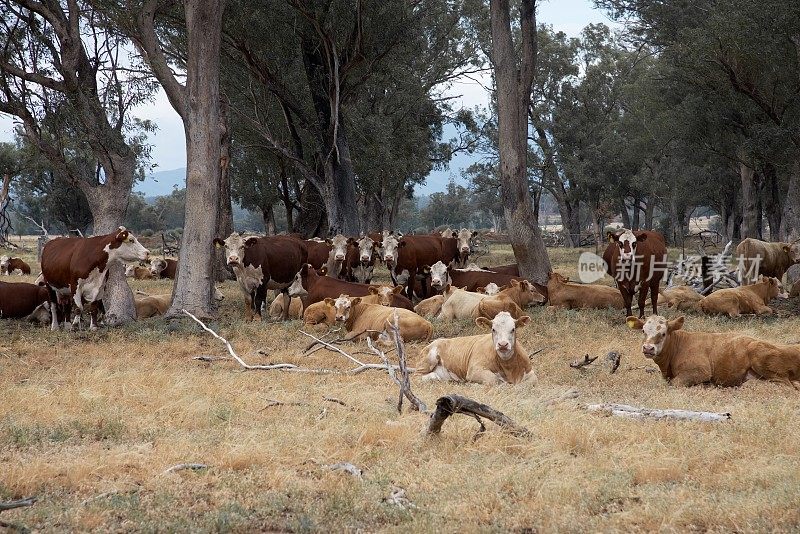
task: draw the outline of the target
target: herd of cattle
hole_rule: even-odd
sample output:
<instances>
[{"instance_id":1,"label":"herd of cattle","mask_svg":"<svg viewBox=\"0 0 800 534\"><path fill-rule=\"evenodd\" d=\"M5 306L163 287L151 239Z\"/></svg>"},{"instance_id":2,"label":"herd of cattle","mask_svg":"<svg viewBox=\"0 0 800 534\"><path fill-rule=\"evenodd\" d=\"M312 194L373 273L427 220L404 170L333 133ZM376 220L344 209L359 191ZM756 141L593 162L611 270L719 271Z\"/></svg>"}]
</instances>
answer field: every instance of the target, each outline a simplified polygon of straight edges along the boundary
<instances>
[{"instance_id":1,"label":"herd of cattle","mask_svg":"<svg viewBox=\"0 0 800 534\"><path fill-rule=\"evenodd\" d=\"M663 237L658 232L622 230L610 234L603 260L617 287L576 283L553 271L545 285L523 279L516 264L482 268L469 262L477 233L466 229L441 233L405 236L388 231L360 236L305 240L297 235L247 236L234 233L213 243L224 250L226 264L234 274L244 297L246 321L265 315L281 320L300 319L307 325L344 325L352 339L377 338L387 330L387 321L397 321L403 340L429 342L420 353L416 371L426 380L462 380L486 384L536 382L530 360L516 337L516 329L530 323L525 307L548 303L551 307L572 309L607 308L625 310L627 326L644 330L643 355L654 360L667 380L680 385L707 383L735 386L750 378L762 378L800 387L800 345L780 345L748 337L683 331L684 317L669 321L658 315L659 296L675 309L732 316L773 313L771 299L798 295L800 281L787 294L780 283L789 266L800 263L800 244L743 240L737 251L759 263L760 276L745 280L741 287L717 290L706 297L687 285L660 289L667 252ZM87 238L69 237L52 239L42 248L41 275L35 284L0 282L0 317L48 321L54 330L80 323L83 312L90 314L90 329L98 328L109 265L125 262L130 278L175 278L178 266L174 259L150 259L148 250L122 226L115 233ZM432 340L434 329L430 318L443 320L471 319L492 332L483 335ZM170 305L171 295L136 295L137 316L143 318L163 313ZM0 257L0 273L31 273L30 267L18 258ZM392 285L374 285L370 283L377 263L387 267ZM632 299L638 294L639 318L632 315ZM649 297L654 316L643 319ZM276 296L268 307L267 291L276 291Z\"/></svg>"}]
</instances>

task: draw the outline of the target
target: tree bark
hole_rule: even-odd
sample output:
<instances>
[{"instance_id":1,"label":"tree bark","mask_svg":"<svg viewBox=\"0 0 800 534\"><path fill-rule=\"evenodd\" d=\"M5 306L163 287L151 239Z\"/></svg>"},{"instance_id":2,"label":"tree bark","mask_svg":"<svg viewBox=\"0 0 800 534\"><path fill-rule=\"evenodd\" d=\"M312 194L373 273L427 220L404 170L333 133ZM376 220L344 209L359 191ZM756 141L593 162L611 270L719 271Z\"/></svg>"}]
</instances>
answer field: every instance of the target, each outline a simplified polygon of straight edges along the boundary
<instances>
[{"instance_id":1,"label":"tree bark","mask_svg":"<svg viewBox=\"0 0 800 534\"><path fill-rule=\"evenodd\" d=\"M274 235L277 233L276 228L276 224L274 210L273 205L262 209L262 213L264 222L265 231L267 235Z\"/></svg>"},{"instance_id":2,"label":"tree bark","mask_svg":"<svg viewBox=\"0 0 800 534\"><path fill-rule=\"evenodd\" d=\"M229 167L230 159L230 130L228 120L228 103L223 97L220 101L219 123L220 141L219 175L220 207L214 236L224 239L234 231ZM214 263L215 274L214 278L218 283L232 278L232 273L228 268L223 249L215 247L213 249L215 258Z\"/></svg>"},{"instance_id":3,"label":"tree bark","mask_svg":"<svg viewBox=\"0 0 800 534\"><path fill-rule=\"evenodd\" d=\"M742 238L758 238L758 226L757 183L756 185L757 177L753 168L741 161L739 167L740 172L742 203L742 213L741 234Z\"/></svg>"},{"instance_id":4,"label":"tree bark","mask_svg":"<svg viewBox=\"0 0 800 534\"><path fill-rule=\"evenodd\" d=\"M511 26L509 0L490 0L492 47L491 56L495 78L498 114L498 131L501 189L508 235L522 276L533 282L546 286L551 270L549 259L534 213L527 177L527 149L528 113L532 84L535 76L537 47L535 0L521 0L520 17L522 38L521 57L517 57Z\"/></svg>"},{"instance_id":5,"label":"tree bark","mask_svg":"<svg viewBox=\"0 0 800 534\"><path fill-rule=\"evenodd\" d=\"M788 189L784 203L783 211L781 221L781 230L780 235L783 240L789 241L793 241L800 238L800 157L797 157L791 169Z\"/></svg>"},{"instance_id":6,"label":"tree bark","mask_svg":"<svg viewBox=\"0 0 800 534\"><path fill-rule=\"evenodd\" d=\"M656 200L655 195L651 195L648 199L645 212L645 228L648 230L652 230L653 228L654 208L655 210Z\"/></svg>"},{"instance_id":7,"label":"tree bark","mask_svg":"<svg viewBox=\"0 0 800 534\"><path fill-rule=\"evenodd\" d=\"M279 159L280 171L280 187L281 199L284 207L287 225L287 233L291 234L295 232L294 227L294 204L288 183L288 170L284 159Z\"/></svg>"},{"instance_id":8,"label":"tree bark","mask_svg":"<svg viewBox=\"0 0 800 534\"><path fill-rule=\"evenodd\" d=\"M325 212L325 204L318 189L306 181L301 191L299 204L300 208L298 216L294 223L294 230L307 238L318 236L323 237L328 235L328 229L327 218Z\"/></svg>"},{"instance_id":9,"label":"tree bark","mask_svg":"<svg viewBox=\"0 0 800 534\"><path fill-rule=\"evenodd\" d=\"M367 233L375 231L380 232L384 227L384 223L386 216L385 206L378 196L378 193L373 192L365 194L364 205L364 213L362 227L362 233Z\"/></svg>"},{"instance_id":10,"label":"tree bark","mask_svg":"<svg viewBox=\"0 0 800 534\"><path fill-rule=\"evenodd\" d=\"M632 229L632 224L630 214L624 197L619 197L619 208L621 215L623 225L625 228Z\"/></svg>"},{"instance_id":11,"label":"tree bark","mask_svg":"<svg viewBox=\"0 0 800 534\"><path fill-rule=\"evenodd\" d=\"M201 318L211 318L214 314L213 300L214 264L213 244L220 208L220 103L219 80L221 33L224 1L216 0L189 0L184 3L187 32L187 76L184 126L186 135L187 157L186 220L179 257L179 267L171 306L166 315L170 317L184 316L180 310L184 309Z\"/></svg>"}]
</instances>

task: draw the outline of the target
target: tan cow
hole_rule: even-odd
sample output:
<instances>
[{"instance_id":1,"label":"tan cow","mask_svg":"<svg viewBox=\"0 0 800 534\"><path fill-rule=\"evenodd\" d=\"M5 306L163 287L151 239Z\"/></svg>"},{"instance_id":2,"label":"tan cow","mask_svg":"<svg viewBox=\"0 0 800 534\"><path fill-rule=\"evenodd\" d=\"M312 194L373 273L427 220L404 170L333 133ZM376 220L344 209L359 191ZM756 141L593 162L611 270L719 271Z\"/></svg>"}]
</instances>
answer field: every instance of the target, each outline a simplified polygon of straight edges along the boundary
<instances>
[{"instance_id":1,"label":"tan cow","mask_svg":"<svg viewBox=\"0 0 800 534\"><path fill-rule=\"evenodd\" d=\"M444 295L436 295L422 301L414 307L414 312L423 317L436 317L440 313L444 299Z\"/></svg>"},{"instance_id":2,"label":"tan cow","mask_svg":"<svg viewBox=\"0 0 800 534\"><path fill-rule=\"evenodd\" d=\"M667 289L661 290L659 293L667 304L667 308L674 308L680 311L700 311L700 302L705 298L694 289L688 286L683 285Z\"/></svg>"},{"instance_id":3,"label":"tan cow","mask_svg":"<svg viewBox=\"0 0 800 534\"><path fill-rule=\"evenodd\" d=\"M530 282L526 281L511 280L509 286L495 295L489 295L479 303L478 310L478 315L492 320L499 313L503 311L510 313L515 320L523 315L523 309L534 303L542 304L546 299L542 294L538 292Z\"/></svg>"},{"instance_id":4,"label":"tan cow","mask_svg":"<svg viewBox=\"0 0 800 534\"><path fill-rule=\"evenodd\" d=\"M268 314L271 319L279 319L283 318L284 308L287 297L290 298L288 318L293 319L299 319L303 318L303 305L302 300L298 297L288 297L282 293L279 293L270 305Z\"/></svg>"},{"instance_id":5,"label":"tan cow","mask_svg":"<svg viewBox=\"0 0 800 534\"><path fill-rule=\"evenodd\" d=\"M171 304L172 294L154 295L135 294L134 299L137 319L144 319L165 314Z\"/></svg>"},{"instance_id":6,"label":"tan cow","mask_svg":"<svg viewBox=\"0 0 800 534\"><path fill-rule=\"evenodd\" d=\"M126 266L125 276L129 278L133 278L137 280L143 280L155 278L151 273L149 268L136 265L137 264L130 264Z\"/></svg>"},{"instance_id":7,"label":"tan cow","mask_svg":"<svg viewBox=\"0 0 800 534\"><path fill-rule=\"evenodd\" d=\"M762 315L771 314L775 311L767 305L771 300L779 295L781 290L781 285L777 278L762 277L759 282L754 284L735 288L721 289L705 297L699 304L700 309L707 314L726 314L730 317L737 317L743 314L753 314Z\"/></svg>"},{"instance_id":8,"label":"tan cow","mask_svg":"<svg viewBox=\"0 0 800 534\"><path fill-rule=\"evenodd\" d=\"M356 332L361 333L354 339L363 339L366 335L376 340L380 334L386 331L387 321L393 321L395 312L397 314L400 333L404 341L428 341L432 337L433 329L432 324L412 311L401 308L394 308L376 304L363 303L362 299L367 297L358 297L352 298L346 295L340 295L338 299L326 298L325 303L335 310L335 319L337 323L343 323L348 332Z\"/></svg>"},{"instance_id":9,"label":"tan cow","mask_svg":"<svg viewBox=\"0 0 800 534\"><path fill-rule=\"evenodd\" d=\"M767 242L750 238L746 238L735 248L740 262L738 268L740 279L743 285L753 284L757 281L760 275L777 278L781 282L785 273L791 266L800 262L800 242L789 243L783 242Z\"/></svg>"},{"instance_id":10,"label":"tan cow","mask_svg":"<svg viewBox=\"0 0 800 534\"><path fill-rule=\"evenodd\" d=\"M463 319L474 318L479 317L478 306L483 299L488 298L486 294L467 291L464 289L448 285L442 291L443 302L439 313L438 318L444 320Z\"/></svg>"},{"instance_id":11,"label":"tan cow","mask_svg":"<svg viewBox=\"0 0 800 534\"><path fill-rule=\"evenodd\" d=\"M749 379L757 378L782 383L800 389L800 345L779 345L747 336L730 333L685 332L681 330L685 320L683 316L669 321L661 316L654 315L645 320L630 316L626 321L630 328L643 330L645 339L642 345L643 356L653 360L659 367L664 378L675 386L690 386L706 383L722 386L737 386Z\"/></svg>"},{"instance_id":12,"label":"tan cow","mask_svg":"<svg viewBox=\"0 0 800 534\"><path fill-rule=\"evenodd\" d=\"M312 326L323 325L332 326L335 322L335 309L329 306L323 300L312 304L305 308L303 312L303 320L305 326Z\"/></svg>"},{"instance_id":13,"label":"tan cow","mask_svg":"<svg viewBox=\"0 0 800 534\"><path fill-rule=\"evenodd\" d=\"M613 287L596 284L580 284L571 282L565 277L553 271L548 280L547 288L550 305L556 308L569 309L604 309L608 308L619 309L625 309L625 302L619 290Z\"/></svg>"},{"instance_id":14,"label":"tan cow","mask_svg":"<svg viewBox=\"0 0 800 534\"><path fill-rule=\"evenodd\" d=\"M420 353L416 373L422 375L421 380L467 381L490 385L506 383L515 384L526 382L532 385L536 384L537 378L527 353L517 339L515 330L529 324L530 318L526 315L515 320L506 312L501 312L492 320L482 317L476 318L476 324L491 329L489 334L455 338L440 338L427 345Z\"/></svg>"}]
</instances>

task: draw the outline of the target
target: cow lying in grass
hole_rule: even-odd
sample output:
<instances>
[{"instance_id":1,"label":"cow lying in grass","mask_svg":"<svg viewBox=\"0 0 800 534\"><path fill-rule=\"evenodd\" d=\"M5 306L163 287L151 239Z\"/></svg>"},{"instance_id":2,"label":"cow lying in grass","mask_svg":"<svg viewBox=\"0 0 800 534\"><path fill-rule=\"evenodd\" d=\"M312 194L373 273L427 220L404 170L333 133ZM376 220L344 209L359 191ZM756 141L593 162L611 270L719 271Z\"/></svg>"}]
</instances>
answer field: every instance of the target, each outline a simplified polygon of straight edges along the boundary
<instances>
[{"instance_id":1,"label":"cow lying in grass","mask_svg":"<svg viewBox=\"0 0 800 534\"><path fill-rule=\"evenodd\" d=\"M444 299L439 317L445 320L484 317L491 319L501 311L509 312L514 319L523 316L523 309L533 303L542 303L545 299L528 281L511 280L507 288L494 295L488 295L447 286L443 294Z\"/></svg>"},{"instance_id":2,"label":"cow lying in grass","mask_svg":"<svg viewBox=\"0 0 800 534\"><path fill-rule=\"evenodd\" d=\"M757 378L782 383L800 389L800 345L779 345L747 336L728 333L685 332L681 329L684 324L684 316L669 321L661 316L654 315L644 320L631 316L625 320L630 328L643 330L645 338L641 348L644 356L653 360L659 367L664 378L677 386L690 386L706 383L721 386L738 386L748 379Z\"/></svg>"},{"instance_id":3,"label":"cow lying in grass","mask_svg":"<svg viewBox=\"0 0 800 534\"><path fill-rule=\"evenodd\" d=\"M290 319L299 319L303 318L303 313L304 309L302 300L298 297L289 297L280 292L271 303L269 309L268 314L271 319L281 319L284 315L284 308L286 300L290 298L288 317Z\"/></svg>"},{"instance_id":4,"label":"cow lying in grass","mask_svg":"<svg viewBox=\"0 0 800 534\"><path fill-rule=\"evenodd\" d=\"M348 332L355 332L360 333L354 339L362 339L367 336L376 339L382 333L386 331L387 322L394 321L394 314L397 313L400 333L404 341L428 341L432 337L433 329L431 323L413 312L402 308L387 307L377 303L368 303L371 297L358 297L352 298L346 295L341 295L336 299L326 298L325 303L335 310L335 319L337 323L343 323ZM376 294L372 296L376 301L380 299L380 295ZM364 298L369 300L363 302Z\"/></svg>"},{"instance_id":5,"label":"cow lying in grass","mask_svg":"<svg viewBox=\"0 0 800 534\"><path fill-rule=\"evenodd\" d=\"M659 291L659 293L666 303L668 308L674 308L680 311L700 311L700 303L705 298L690 286L678 286L673 288Z\"/></svg>"},{"instance_id":6,"label":"cow lying in grass","mask_svg":"<svg viewBox=\"0 0 800 534\"><path fill-rule=\"evenodd\" d=\"M527 315L514 320L508 312L501 312L492 320L482 317L476 318L476 324L492 329L491 333L466 337L437 339L421 350L416 372L421 375L422 380L443 380L476 382L487 385L496 385L504 383L517 384L523 382L534 384L538 381L527 353L517 339L515 330L526 325L531 321Z\"/></svg>"},{"instance_id":7,"label":"cow lying in grass","mask_svg":"<svg viewBox=\"0 0 800 534\"><path fill-rule=\"evenodd\" d=\"M444 300L444 295L435 295L422 301L414 307L414 312L423 317L436 317L440 313Z\"/></svg>"},{"instance_id":8,"label":"cow lying in grass","mask_svg":"<svg viewBox=\"0 0 800 534\"><path fill-rule=\"evenodd\" d=\"M767 304L781 293L780 282L775 278L762 277L759 282L751 285L719 290L705 297L699 304L700 309L707 314L726 314L730 317L737 317L742 314L750 314L765 315L775 313Z\"/></svg>"},{"instance_id":9,"label":"cow lying in grass","mask_svg":"<svg viewBox=\"0 0 800 534\"><path fill-rule=\"evenodd\" d=\"M581 284L569 282L569 279L555 272L551 272L547 286L548 296L550 305L556 308L571 309L604 309L608 308L619 309L625 309L625 302L619 290L613 287L595 284Z\"/></svg>"}]
</instances>

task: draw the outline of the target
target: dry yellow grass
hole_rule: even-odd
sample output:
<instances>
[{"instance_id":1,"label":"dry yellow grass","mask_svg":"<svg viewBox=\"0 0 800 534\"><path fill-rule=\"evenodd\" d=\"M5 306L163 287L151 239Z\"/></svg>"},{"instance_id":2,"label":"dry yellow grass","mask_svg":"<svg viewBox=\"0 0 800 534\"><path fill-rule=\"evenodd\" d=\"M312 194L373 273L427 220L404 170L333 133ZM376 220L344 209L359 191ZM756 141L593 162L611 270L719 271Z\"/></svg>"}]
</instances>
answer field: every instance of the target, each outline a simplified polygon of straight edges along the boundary
<instances>
[{"instance_id":1,"label":"dry yellow grass","mask_svg":"<svg viewBox=\"0 0 800 534\"><path fill-rule=\"evenodd\" d=\"M446 423L441 437L421 436L425 415L395 413L396 387L380 371L351 376L322 376L280 372L243 372L231 362L199 363L190 359L197 354L224 355L224 347L189 324L169 325L160 318L97 333L58 333L17 323L0 322L0 500L37 495L35 507L3 513L1 520L47 531L313 531L489 531L493 530L560 531L798 531L800 524L800 397L794 390L763 382L749 382L739 388L673 388L642 367L655 367L639 354L639 334L627 330L618 311L548 313L536 308L531 326L519 331L526 349L545 349L533 361L541 382L536 387L488 387L463 384L414 384L415 392L431 406L440 395L457 392L494 406L534 432L533 438L515 438L492 427L475 442L476 421L459 415ZM222 286L227 298L213 327L233 343L240 354L252 363L291 362L308 367L351 368L342 357L326 351L300 357L308 339L296 333L301 324L242 324L241 297L234 282ZM622 402L636 405L732 412L731 423L709 424L625 420L585 413L577 403ZM686 328L737 331L785 342L800 339L799 317L731 320L691 316ZM571 369L567 363L584 353L603 355L614 348L624 354L620 370L613 376L598 362L582 372ZM561 272L574 276L578 251L554 250L551 256ZM383 501L393 486L403 487L417 508L405 510ZM477 327L464 322L435 326L437 335L476 334ZM344 460L365 469L363 480L322 468ZM166 468L185 461L210 464L209 470L162 474ZM169 281L133 281L132 286L153 293L169 292ZM546 406L546 401L575 387L579 399ZM511 254L507 248L494 253L490 263L507 263ZM303 405L269 406L270 398ZM347 406L325 401L324 396L340 398Z\"/></svg>"}]
</instances>

